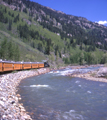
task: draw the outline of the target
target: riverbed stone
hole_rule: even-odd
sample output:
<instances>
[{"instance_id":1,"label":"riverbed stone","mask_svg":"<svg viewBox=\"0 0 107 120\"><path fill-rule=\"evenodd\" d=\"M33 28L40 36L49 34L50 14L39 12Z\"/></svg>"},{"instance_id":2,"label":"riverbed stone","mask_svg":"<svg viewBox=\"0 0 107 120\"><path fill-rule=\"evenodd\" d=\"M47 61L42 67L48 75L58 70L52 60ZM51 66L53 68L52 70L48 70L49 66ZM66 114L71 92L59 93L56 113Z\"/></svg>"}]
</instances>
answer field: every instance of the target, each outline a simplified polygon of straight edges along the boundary
<instances>
[{"instance_id":1,"label":"riverbed stone","mask_svg":"<svg viewBox=\"0 0 107 120\"><path fill-rule=\"evenodd\" d=\"M2 101L0 101L0 105L3 107L5 107L5 103Z\"/></svg>"},{"instance_id":2,"label":"riverbed stone","mask_svg":"<svg viewBox=\"0 0 107 120\"><path fill-rule=\"evenodd\" d=\"M0 86L0 91L2 91L2 88Z\"/></svg>"}]
</instances>

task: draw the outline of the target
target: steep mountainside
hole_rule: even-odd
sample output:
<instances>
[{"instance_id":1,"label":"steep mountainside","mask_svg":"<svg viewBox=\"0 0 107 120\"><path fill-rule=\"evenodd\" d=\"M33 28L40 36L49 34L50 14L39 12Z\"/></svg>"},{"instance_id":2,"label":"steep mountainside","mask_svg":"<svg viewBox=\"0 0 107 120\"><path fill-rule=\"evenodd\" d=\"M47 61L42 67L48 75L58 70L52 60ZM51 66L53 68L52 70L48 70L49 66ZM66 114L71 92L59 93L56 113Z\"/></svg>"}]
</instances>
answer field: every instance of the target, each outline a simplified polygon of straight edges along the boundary
<instances>
[{"instance_id":1,"label":"steep mountainside","mask_svg":"<svg viewBox=\"0 0 107 120\"><path fill-rule=\"evenodd\" d=\"M100 63L106 63L107 61L107 57L106 53L107 47L107 27L90 21L85 18L76 16L68 15L60 11L57 11L47 7L45 7L37 3L29 1L30 0L1 0L0 3L0 25L5 28L0 28L0 32L2 35L1 39L3 39L3 34L9 36L10 34L13 38L12 40L20 46L20 51L23 51L22 50L21 45L23 44L24 53L22 52L22 55L25 54L27 60L33 60L37 59L36 54L39 53L43 56L45 56L43 58L40 56L41 59L49 59L52 64L54 60L57 63L61 62L62 59L67 63L91 64ZM34 53L32 59L31 59L31 55L27 54L31 52L31 54L33 52ZM28 46L29 48L31 50L28 50ZM28 51L25 50L27 49ZM36 52L39 51L41 52ZM23 57L20 58L22 59Z\"/></svg>"}]
</instances>

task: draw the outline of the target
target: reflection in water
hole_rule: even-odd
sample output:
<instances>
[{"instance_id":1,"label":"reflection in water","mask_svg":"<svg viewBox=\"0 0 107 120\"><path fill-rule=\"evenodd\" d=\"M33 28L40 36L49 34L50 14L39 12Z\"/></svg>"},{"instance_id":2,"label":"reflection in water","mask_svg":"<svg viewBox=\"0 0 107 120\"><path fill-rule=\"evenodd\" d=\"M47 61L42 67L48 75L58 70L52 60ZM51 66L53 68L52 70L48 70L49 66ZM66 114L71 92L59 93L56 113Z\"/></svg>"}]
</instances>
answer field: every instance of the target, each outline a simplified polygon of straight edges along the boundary
<instances>
[{"instance_id":1,"label":"reflection in water","mask_svg":"<svg viewBox=\"0 0 107 120\"><path fill-rule=\"evenodd\" d=\"M17 91L21 94L22 100L21 102L25 105L24 106L34 120L107 120L107 95L106 97L107 89L107 83L105 83L90 81L84 79L78 78L73 78L66 76L65 75L61 73L66 73L66 70L55 72L50 72L50 73L30 78L28 78L22 81L19 87L19 91ZM90 70L84 69L83 69L82 72ZM69 70L70 71L68 68L67 71Z\"/></svg>"}]
</instances>

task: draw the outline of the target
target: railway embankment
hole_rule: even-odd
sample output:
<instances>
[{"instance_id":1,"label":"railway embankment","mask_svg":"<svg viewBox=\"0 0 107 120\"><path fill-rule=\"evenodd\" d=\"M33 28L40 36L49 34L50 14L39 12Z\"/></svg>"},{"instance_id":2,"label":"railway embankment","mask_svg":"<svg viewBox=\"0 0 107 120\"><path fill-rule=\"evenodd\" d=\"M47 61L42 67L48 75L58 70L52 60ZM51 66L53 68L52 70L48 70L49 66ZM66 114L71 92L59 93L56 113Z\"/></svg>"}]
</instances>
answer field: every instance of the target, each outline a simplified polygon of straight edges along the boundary
<instances>
[{"instance_id":1,"label":"railway embankment","mask_svg":"<svg viewBox=\"0 0 107 120\"><path fill-rule=\"evenodd\" d=\"M19 94L17 94L17 86L19 85L20 81L28 77L35 76L46 73L50 71L49 68L40 68L42 69L32 70L20 71L15 73L5 74L0 76L0 120L32 120L30 116L27 113L24 107L23 108L23 104L20 104L19 101L21 98Z\"/></svg>"},{"instance_id":2,"label":"railway embankment","mask_svg":"<svg viewBox=\"0 0 107 120\"><path fill-rule=\"evenodd\" d=\"M80 73L68 74L68 76L75 77L84 78L88 80L96 81L103 82L107 82L107 67L102 67L97 70L91 71L87 73Z\"/></svg>"}]
</instances>

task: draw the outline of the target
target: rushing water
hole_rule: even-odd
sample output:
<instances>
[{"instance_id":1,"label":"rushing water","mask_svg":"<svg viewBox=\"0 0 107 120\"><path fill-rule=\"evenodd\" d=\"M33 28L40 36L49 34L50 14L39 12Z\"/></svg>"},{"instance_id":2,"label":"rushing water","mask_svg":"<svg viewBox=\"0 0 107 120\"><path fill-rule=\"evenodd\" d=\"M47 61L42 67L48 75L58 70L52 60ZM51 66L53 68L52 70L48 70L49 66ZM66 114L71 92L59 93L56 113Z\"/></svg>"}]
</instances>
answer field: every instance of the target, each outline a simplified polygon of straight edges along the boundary
<instances>
[{"instance_id":1,"label":"rushing water","mask_svg":"<svg viewBox=\"0 0 107 120\"><path fill-rule=\"evenodd\" d=\"M64 70L56 71L52 72L42 75L29 78L26 79L21 82L19 86L19 90L18 93L21 94L22 99L21 101L24 105L24 106L34 120L107 120L107 94L106 96L107 90L107 83L97 82L87 80L79 78L74 78L67 76L65 76L66 73L75 72L75 71L70 69L66 69ZM79 71L85 72L98 68L93 68L85 69L87 68L83 69L79 69Z\"/></svg>"}]
</instances>

